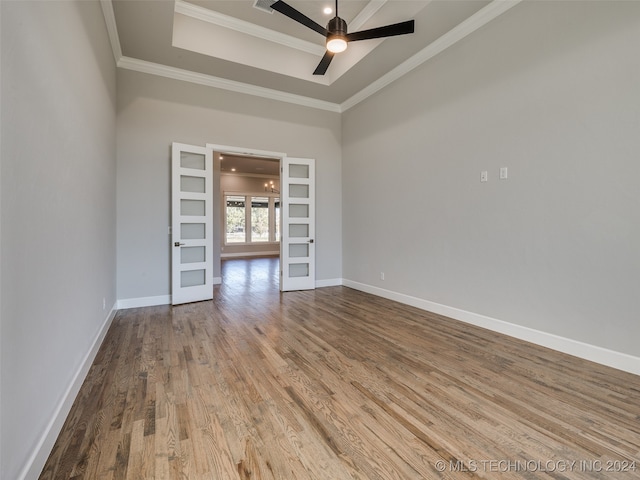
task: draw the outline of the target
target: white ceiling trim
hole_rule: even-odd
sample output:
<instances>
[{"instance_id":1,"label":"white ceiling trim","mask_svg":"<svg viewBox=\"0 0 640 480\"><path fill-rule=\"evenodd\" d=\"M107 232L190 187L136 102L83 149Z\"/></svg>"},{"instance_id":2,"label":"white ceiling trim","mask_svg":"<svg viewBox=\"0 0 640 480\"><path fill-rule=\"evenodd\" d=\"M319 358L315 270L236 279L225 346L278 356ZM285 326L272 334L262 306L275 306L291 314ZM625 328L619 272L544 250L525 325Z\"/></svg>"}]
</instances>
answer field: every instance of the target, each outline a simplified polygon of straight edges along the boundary
<instances>
[{"instance_id":1,"label":"white ceiling trim","mask_svg":"<svg viewBox=\"0 0 640 480\"><path fill-rule=\"evenodd\" d=\"M100 2L111 45L116 64L122 56L122 52L117 29L113 7L112 0L100 0Z\"/></svg>"},{"instance_id":2,"label":"white ceiling trim","mask_svg":"<svg viewBox=\"0 0 640 480\"><path fill-rule=\"evenodd\" d=\"M289 103L340 113L340 105L307 97L230 80L155 63L123 56L117 61L117 66L121 68L164 77L241 93Z\"/></svg>"},{"instance_id":3,"label":"white ceiling trim","mask_svg":"<svg viewBox=\"0 0 640 480\"><path fill-rule=\"evenodd\" d=\"M494 0L494 1L437 39L422 50L348 99L340 105L340 111L346 111L401 77L477 30L522 1L523 0Z\"/></svg>"},{"instance_id":4,"label":"white ceiling trim","mask_svg":"<svg viewBox=\"0 0 640 480\"><path fill-rule=\"evenodd\" d=\"M360 29L379 9L387 3L387 0L371 0L359 14L350 22L349 27L349 31L356 31Z\"/></svg>"},{"instance_id":5,"label":"white ceiling trim","mask_svg":"<svg viewBox=\"0 0 640 480\"><path fill-rule=\"evenodd\" d=\"M214 11L180 0L176 0L174 11L187 16L256 37L319 56L323 56L325 52L325 47L316 43L309 42L286 34L269 29L229 16Z\"/></svg>"}]
</instances>

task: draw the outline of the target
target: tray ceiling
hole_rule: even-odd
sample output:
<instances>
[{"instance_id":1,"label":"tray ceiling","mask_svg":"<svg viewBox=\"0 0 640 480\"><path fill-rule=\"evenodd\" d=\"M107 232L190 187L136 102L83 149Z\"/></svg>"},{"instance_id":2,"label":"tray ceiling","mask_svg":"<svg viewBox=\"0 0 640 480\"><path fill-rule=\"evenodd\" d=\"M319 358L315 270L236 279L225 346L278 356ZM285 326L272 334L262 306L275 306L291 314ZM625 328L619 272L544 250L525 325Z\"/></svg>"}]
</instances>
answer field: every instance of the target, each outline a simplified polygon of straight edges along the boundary
<instances>
[{"instance_id":1,"label":"tray ceiling","mask_svg":"<svg viewBox=\"0 0 640 480\"><path fill-rule=\"evenodd\" d=\"M336 55L326 75L314 76L312 72L324 53L324 37L277 12L264 11L265 0L260 1L262 8L254 6L255 0L175 0L103 0L102 4L116 60L121 67L333 111L343 111L468 35L516 4L519 0L344 0L339 2L339 15L349 24L349 32L415 19L415 34L350 43L347 51ZM324 7L334 7L334 1L288 0L289 4L323 26L334 16L323 13Z\"/></svg>"}]
</instances>

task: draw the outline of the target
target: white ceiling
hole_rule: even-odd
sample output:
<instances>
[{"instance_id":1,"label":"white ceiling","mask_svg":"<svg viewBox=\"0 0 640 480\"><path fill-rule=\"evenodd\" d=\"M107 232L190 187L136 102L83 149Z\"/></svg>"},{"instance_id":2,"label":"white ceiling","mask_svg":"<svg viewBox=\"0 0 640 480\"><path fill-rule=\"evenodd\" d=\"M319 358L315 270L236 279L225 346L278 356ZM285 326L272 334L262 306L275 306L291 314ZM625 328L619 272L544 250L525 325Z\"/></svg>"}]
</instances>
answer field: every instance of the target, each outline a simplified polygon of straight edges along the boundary
<instances>
[{"instance_id":1,"label":"white ceiling","mask_svg":"<svg viewBox=\"0 0 640 480\"><path fill-rule=\"evenodd\" d=\"M472 33L521 0L344 0L339 2L339 16L348 23L350 32L415 19L415 33L378 40L368 40L350 43L347 52L336 54L325 76L311 75L324 52L324 37L278 12L269 13L254 6L254 0L101 0L116 60L120 67L338 112L344 111L383 87ZM333 0L287 0L288 4L323 26L334 16L322 13L325 6L335 7Z\"/></svg>"}]
</instances>

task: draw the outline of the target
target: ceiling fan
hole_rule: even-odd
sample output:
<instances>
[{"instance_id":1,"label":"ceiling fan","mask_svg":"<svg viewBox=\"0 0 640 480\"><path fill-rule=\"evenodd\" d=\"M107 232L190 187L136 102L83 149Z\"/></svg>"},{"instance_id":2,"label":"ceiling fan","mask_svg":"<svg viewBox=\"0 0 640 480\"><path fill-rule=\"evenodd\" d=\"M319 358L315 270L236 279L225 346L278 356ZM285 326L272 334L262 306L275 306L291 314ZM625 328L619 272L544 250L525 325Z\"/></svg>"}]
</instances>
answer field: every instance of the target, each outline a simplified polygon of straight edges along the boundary
<instances>
[{"instance_id":1,"label":"ceiling fan","mask_svg":"<svg viewBox=\"0 0 640 480\"><path fill-rule=\"evenodd\" d=\"M322 26L281 0L279 0L271 5L271 8L302 24L326 37L326 42L327 50L317 67L313 73L315 75L324 75L335 53L339 53L347 49L347 42L409 34L414 32L414 20L407 21L389 25L351 33L347 33L347 23L338 16L338 0L336 0L335 17L329 21L326 28Z\"/></svg>"}]
</instances>

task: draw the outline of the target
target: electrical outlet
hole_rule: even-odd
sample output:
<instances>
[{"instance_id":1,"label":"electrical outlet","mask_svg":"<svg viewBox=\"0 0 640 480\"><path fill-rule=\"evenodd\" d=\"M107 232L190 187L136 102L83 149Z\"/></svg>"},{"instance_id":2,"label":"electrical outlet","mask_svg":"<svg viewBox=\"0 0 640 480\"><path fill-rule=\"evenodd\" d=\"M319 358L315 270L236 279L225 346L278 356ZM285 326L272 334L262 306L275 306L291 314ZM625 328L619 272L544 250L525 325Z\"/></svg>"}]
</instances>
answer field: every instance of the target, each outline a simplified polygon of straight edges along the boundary
<instances>
[{"instance_id":1,"label":"electrical outlet","mask_svg":"<svg viewBox=\"0 0 640 480\"><path fill-rule=\"evenodd\" d=\"M499 171L499 178L502 179L507 179L508 177L508 171L507 167L501 167Z\"/></svg>"},{"instance_id":2,"label":"electrical outlet","mask_svg":"<svg viewBox=\"0 0 640 480\"><path fill-rule=\"evenodd\" d=\"M107 309L106 308L106 298L103 297L103 310Z\"/></svg>"},{"instance_id":3,"label":"electrical outlet","mask_svg":"<svg viewBox=\"0 0 640 480\"><path fill-rule=\"evenodd\" d=\"M382 272L380 274L380 279L384 281L385 279L385 274L386 273Z\"/></svg>"},{"instance_id":4,"label":"electrical outlet","mask_svg":"<svg viewBox=\"0 0 640 480\"><path fill-rule=\"evenodd\" d=\"M483 171L481 172L480 181L483 182L487 182L488 180L488 173L487 171Z\"/></svg>"}]
</instances>

